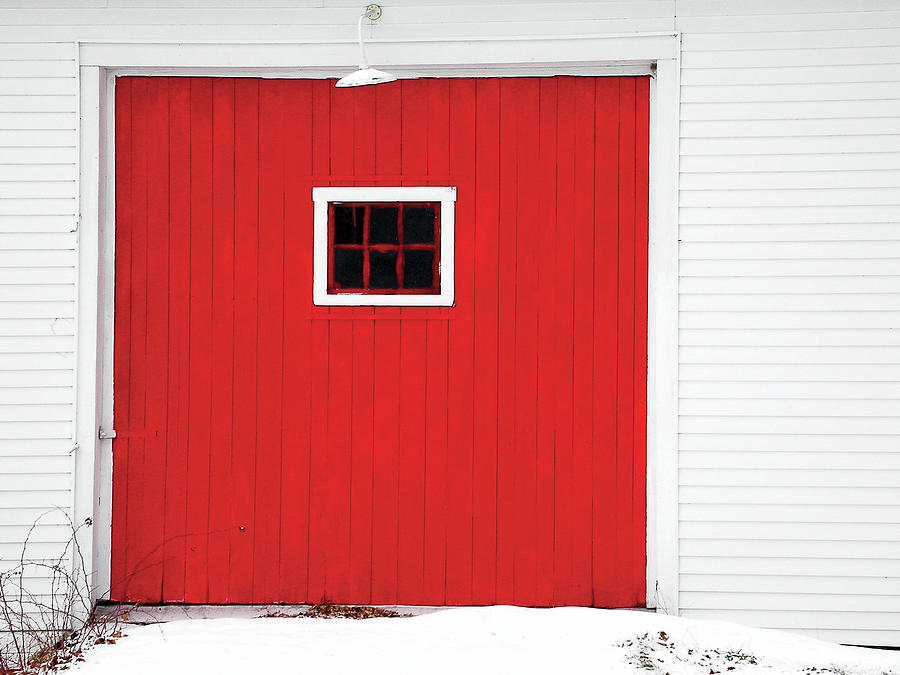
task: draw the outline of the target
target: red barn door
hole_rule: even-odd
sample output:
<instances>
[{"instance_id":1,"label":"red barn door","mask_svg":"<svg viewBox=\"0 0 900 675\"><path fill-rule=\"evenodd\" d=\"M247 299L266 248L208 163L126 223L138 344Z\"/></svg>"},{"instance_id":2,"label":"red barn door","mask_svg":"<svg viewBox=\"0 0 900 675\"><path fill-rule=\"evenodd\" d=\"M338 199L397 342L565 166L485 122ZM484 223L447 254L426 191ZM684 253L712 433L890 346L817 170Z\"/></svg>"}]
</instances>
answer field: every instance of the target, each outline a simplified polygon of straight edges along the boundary
<instances>
[{"instance_id":1,"label":"red barn door","mask_svg":"<svg viewBox=\"0 0 900 675\"><path fill-rule=\"evenodd\" d=\"M291 602L638 606L645 603L645 446L649 79L583 77L413 80L356 89L335 89L333 81L165 78L118 78L116 90L116 238L112 599L150 602L235 603ZM320 307L312 305L313 187L331 185L455 185L455 306L447 308Z\"/></svg>"}]
</instances>

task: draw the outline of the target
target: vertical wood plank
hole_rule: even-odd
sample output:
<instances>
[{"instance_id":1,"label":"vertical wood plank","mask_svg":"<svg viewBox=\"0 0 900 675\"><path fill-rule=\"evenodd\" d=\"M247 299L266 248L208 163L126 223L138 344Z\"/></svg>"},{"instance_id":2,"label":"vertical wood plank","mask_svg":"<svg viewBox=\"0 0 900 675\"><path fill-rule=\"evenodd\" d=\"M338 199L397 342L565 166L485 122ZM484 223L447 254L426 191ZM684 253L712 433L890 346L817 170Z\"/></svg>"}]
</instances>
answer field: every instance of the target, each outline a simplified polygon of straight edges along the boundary
<instances>
[{"instance_id":1,"label":"vertical wood plank","mask_svg":"<svg viewBox=\"0 0 900 675\"><path fill-rule=\"evenodd\" d=\"M448 409L448 326L446 321L431 320L426 322L426 339L427 349L426 364L424 474L424 527L423 600L426 604L445 604L447 590L448 516L458 516L455 510L448 514L448 421L458 416L458 411ZM450 88L448 80L434 80L427 89L427 161L426 170L432 182L444 180L449 173L450 153ZM441 309L429 309L429 315L440 315Z\"/></svg>"},{"instance_id":2,"label":"vertical wood plank","mask_svg":"<svg viewBox=\"0 0 900 675\"><path fill-rule=\"evenodd\" d=\"M212 214L214 226L212 238L213 256L212 269L213 281L212 296L212 384L210 485L209 586L209 602L220 603L229 602L229 546L232 535L231 497L234 491L232 479L233 433L234 324L235 230L234 208L235 178L234 134L235 124L235 81L227 79L213 80L213 149L212 181L213 197Z\"/></svg>"},{"instance_id":3,"label":"vertical wood plank","mask_svg":"<svg viewBox=\"0 0 900 675\"><path fill-rule=\"evenodd\" d=\"M376 308L375 313L379 318L374 321L374 385L373 510L372 555L372 603L396 603L398 596L399 497L399 421L400 321L381 318L400 315L396 308ZM375 159L375 171L380 176L397 176L401 170L401 82L375 87L375 109L378 122Z\"/></svg>"},{"instance_id":4,"label":"vertical wood plank","mask_svg":"<svg viewBox=\"0 0 900 675\"><path fill-rule=\"evenodd\" d=\"M278 587L280 515L280 492L282 421L281 412L283 357L283 328L284 184L283 128L285 101L283 93L284 81L262 80L259 91L259 249L257 335L258 352L257 381L258 396L254 544L254 565L253 592L256 597L274 598Z\"/></svg>"},{"instance_id":5,"label":"vertical wood plank","mask_svg":"<svg viewBox=\"0 0 900 675\"><path fill-rule=\"evenodd\" d=\"M147 360L147 233L149 168L148 164L150 115L148 110L150 103L149 78L139 78L134 81L132 91L133 111L132 115L133 153L131 162L132 198L131 229L130 334L132 338L130 345L129 420L129 428L125 431L133 434L128 443L127 479L129 487L126 514L126 535L127 587L129 595L145 601L144 580L148 572L147 558L150 548L141 531L148 514L148 487L141 479L147 460L146 416L148 375Z\"/></svg>"},{"instance_id":6,"label":"vertical wood plank","mask_svg":"<svg viewBox=\"0 0 900 675\"><path fill-rule=\"evenodd\" d=\"M350 578L349 595L353 602L370 602L372 587L373 466L374 382L374 320L351 320L353 352L352 359L352 373L350 511ZM375 172L377 127L375 113L375 87L362 87L355 95L353 109L354 145L353 156L353 173L357 176L373 176ZM356 313L371 314L371 307L356 308ZM367 178L362 184L372 184L372 178Z\"/></svg>"},{"instance_id":7,"label":"vertical wood plank","mask_svg":"<svg viewBox=\"0 0 900 675\"><path fill-rule=\"evenodd\" d=\"M209 485L212 348L211 320L212 310L212 80L207 78L193 78L190 85L191 159L190 182L191 208L190 219L190 330L189 370L190 386L188 436L187 549L185 602L208 602Z\"/></svg>"},{"instance_id":8,"label":"vertical wood plank","mask_svg":"<svg viewBox=\"0 0 900 675\"><path fill-rule=\"evenodd\" d=\"M326 571L329 559L327 551L331 528L328 508L327 476L329 471L328 440L328 398L329 322L324 320L312 320L310 329L311 337L308 358L310 362L311 407L310 412L310 526L309 541L308 602L319 603L325 600ZM312 164L315 185L329 185L330 168L330 141L331 89L335 81L324 80L312 82ZM328 307L312 307L311 312L312 316L328 314Z\"/></svg>"},{"instance_id":9,"label":"vertical wood plank","mask_svg":"<svg viewBox=\"0 0 900 675\"><path fill-rule=\"evenodd\" d=\"M448 591L447 602L451 604L469 604L473 603L474 471L475 422L474 418L475 380L474 352L475 330L474 315L475 311L476 143L476 81L471 79L452 79L449 83L449 172L458 191L455 215L455 287L456 309L452 314L454 320L449 322L449 349L444 367L449 373L448 410L448 495L451 500L448 515L446 574Z\"/></svg>"},{"instance_id":10,"label":"vertical wood plank","mask_svg":"<svg viewBox=\"0 0 900 675\"><path fill-rule=\"evenodd\" d=\"M162 602L183 602L185 590L187 481L189 396L190 290L190 80L183 78L169 78L168 124L169 128L168 161L169 213L168 225L170 247L168 253L170 288L169 304L168 375L171 390L167 412L164 532L163 548L164 552Z\"/></svg>"},{"instance_id":11,"label":"vertical wood plank","mask_svg":"<svg viewBox=\"0 0 900 675\"><path fill-rule=\"evenodd\" d=\"M115 89L116 121L115 138L117 158L116 165L116 225L115 292L114 391L118 402L113 411L114 425L124 429L130 424L128 405L130 398L130 354L131 342L130 319L131 308L132 202L132 92L133 78L119 80ZM128 440L124 437L113 440L113 474L111 540L111 599L124 599L127 595L126 549L128 533L126 523L128 488Z\"/></svg>"},{"instance_id":12,"label":"vertical wood plank","mask_svg":"<svg viewBox=\"0 0 900 675\"><path fill-rule=\"evenodd\" d=\"M635 246L634 228L635 208L635 159L634 154L635 132L635 82L633 78L625 78L620 83L619 148L619 187L618 286L617 435L616 469L617 481L616 538L617 592L615 602L620 605L629 595L626 586L632 562L633 525L631 509L624 506L632 503L633 496L634 434L634 330L635 290L634 286Z\"/></svg>"},{"instance_id":13,"label":"vertical wood plank","mask_svg":"<svg viewBox=\"0 0 900 675\"><path fill-rule=\"evenodd\" d=\"M232 518L233 526L230 547L229 598L236 603L253 602L253 589L257 431L257 342L259 215L258 175L259 159L259 80L238 79L235 83L235 185L240 186L235 193L235 245L240 254L235 257L234 389L233 426L233 442L235 450L232 460L232 474L234 478L234 492L232 496Z\"/></svg>"},{"instance_id":14,"label":"vertical wood plank","mask_svg":"<svg viewBox=\"0 0 900 675\"><path fill-rule=\"evenodd\" d=\"M602 606L615 604L616 558L610 554L611 534L615 530L616 494L616 381L618 206L618 166L619 78L604 78L597 81L594 118L595 136L594 218L596 234L594 244L594 301L593 324L594 343L593 388L593 553L593 602Z\"/></svg>"},{"instance_id":15,"label":"vertical wood plank","mask_svg":"<svg viewBox=\"0 0 900 675\"><path fill-rule=\"evenodd\" d=\"M520 519L517 511L514 477L517 460L515 425L515 408L516 272L516 222L518 195L516 181L518 157L518 116L520 100L517 79L500 80L500 123L499 242L498 283L499 291L498 314L498 430L499 444L497 478L497 603L512 605L515 601L515 560Z\"/></svg>"},{"instance_id":16,"label":"vertical wood plank","mask_svg":"<svg viewBox=\"0 0 900 675\"><path fill-rule=\"evenodd\" d=\"M130 592L132 596L156 603L162 598L163 549L158 545L164 534L164 520L158 516L165 508L167 375L168 333L168 215L168 79L151 77L144 90L146 97L142 104L145 121L140 131L150 142L144 149L146 208L144 250L146 270L146 333L144 339L146 355L146 375L144 385L146 389L144 429L146 437L139 481L143 495L136 509L140 546Z\"/></svg>"},{"instance_id":17,"label":"vertical wood plank","mask_svg":"<svg viewBox=\"0 0 900 675\"><path fill-rule=\"evenodd\" d=\"M555 307L553 351L558 369L557 376L555 414L556 440L555 466L556 486L554 590L554 605L577 604L577 590L574 585L573 548L574 532L572 518L574 507L572 484L574 480L573 448L574 304L574 229L570 224L574 222L575 183L575 77L559 77L558 82L557 198L556 220L559 225L555 246L556 290L557 303Z\"/></svg>"},{"instance_id":18,"label":"vertical wood plank","mask_svg":"<svg viewBox=\"0 0 900 675\"><path fill-rule=\"evenodd\" d=\"M290 112L291 122L285 125L283 140L285 161L284 232L284 386L282 406L283 423L282 436L281 513L279 587L278 598L284 602L305 602L308 596L309 490L311 402L310 393L310 329L312 266L312 227L313 217L311 197L312 145L312 81L300 80L286 90L286 110Z\"/></svg>"},{"instance_id":19,"label":"vertical wood plank","mask_svg":"<svg viewBox=\"0 0 900 675\"><path fill-rule=\"evenodd\" d=\"M553 358L553 328L557 271L553 261L553 247L561 226L556 221L557 79L547 78L540 81L540 122L538 146L538 177L540 189L535 211L540 229L537 305L537 374L536 429L536 516L533 533L537 540L535 594L535 603L544 606L553 604L554 498L554 462L555 446L554 411L556 391L556 364Z\"/></svg>"},{"instance_id":20,"label":"vertical wood plank","mask_svg":"<svg viewBox=\"0 0 900 675\"><path fill-rule=\"evenodd\" d=\"M399 507L398 589L401 598L412 604L424 603L424 554L425 446L426 364L427 354L426 321L409 318L401 322L400 334ZM427 169L427 154L421 151L428 145L428 80L402 80L401 85L401 169L403 175L423 176ZM403 308L401 314L407 317L424 317L423 308Z\"/></svg>"},{"instance_id":21,"label":"vertical wood plank","mask_svg":"<svg viewBox=\"0 0 900 675\"><path fill-rule=\"evenodd\" d=\"M348 602L350 578L350 537L352 386L353 325L351 321L329 321L328 424L328 463L327 488L328 500L325 505L329 513L330 530L328 550L328 566L326 570L326 598L331 602ZM331 88L330 140L330 175L348 176L353 172L354 123L353 102L354 90ZM331 314L350 313L346 308L331 308Z\"/></svg>"},{"instance_id":22,"label":"vertical wood plank","mask_svg":"<svg viewBox=\"0 0 900 675\"><path fill-rule=\"evenodd\" d=\"M537 217L542 188L538 167L539 149L540 108L539 83L536 78L522 78L518 80L519 112L517 131L518 158L516 179L518 196L516 208L516 284L512 291L516 297L515 332L515 440L516 454L513 475L516 506L519 516L516 537L515 583L515 602L526 606L535 604L537 543L534 525L537 519L536 499L537 453L536 427L537 413L537 332L538 310L536 301L540 282L539 253L541 249L540 222Z\"/></svg>"},{"instance_id":23,"label":"vertical wood plank","mask_svg":"<svg viewBox=\"0 0 900 675\"><path fill-rule=\"evenodd\" d=\"M633 579L629 586L633 591L625 601L642 607L646 602L646 491L646 461L647 379L648 261L649 193L649 77L637 78L635 109L636 120L635 143L635 260L634 398L633 465L632 538L632 561Z\"/></svg>"},{"instance_id":24,"label":"vertical wood plank","mask_svg":"<svg viewBox=\"0 0 900 675\"><path fill-rule=\"evenodd\" d=\"M474 272L473 312L476 329L474 336L474 397L473 500L473 556L472 601L476 604L493 604L496 600L497 542L498 384L499 223L500 127L500 81L496 79L476 79L476 93L475 167Z\"/></svg>"}]
</instances>

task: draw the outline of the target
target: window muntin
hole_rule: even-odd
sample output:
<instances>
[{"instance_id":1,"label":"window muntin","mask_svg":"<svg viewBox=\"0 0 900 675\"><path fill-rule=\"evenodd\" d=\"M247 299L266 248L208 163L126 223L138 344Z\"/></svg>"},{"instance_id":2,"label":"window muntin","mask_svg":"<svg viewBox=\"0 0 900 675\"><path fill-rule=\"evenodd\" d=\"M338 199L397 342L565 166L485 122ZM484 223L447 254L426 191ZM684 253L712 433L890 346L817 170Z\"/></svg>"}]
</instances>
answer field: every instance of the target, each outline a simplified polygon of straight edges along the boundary
<instances>
[{"instance_id":1,"label":"window muntin","mask_svg":"<svg viewBox=\"0 0 900 675\"><path fill-rule=\"evenodd\" d=\"M372 306L452 306L454 302L454 226L456 187L419 186L380 187L313 187L312 192L314 207L314 252L313 301L315 305Z\"/></svg>"},{"instance_id":2,"label":"window muntin","mask_svg":"<svg viewBox=\"0 0 900 675\"><path fill-rule=\"evenodd\" d=\"M440 256L440 202L373 202L365 203L329 202L328 213L329 255L329 273L327 289L329 294L351 293L356 294L441 295Z\"/></svg>"}]
</instances>

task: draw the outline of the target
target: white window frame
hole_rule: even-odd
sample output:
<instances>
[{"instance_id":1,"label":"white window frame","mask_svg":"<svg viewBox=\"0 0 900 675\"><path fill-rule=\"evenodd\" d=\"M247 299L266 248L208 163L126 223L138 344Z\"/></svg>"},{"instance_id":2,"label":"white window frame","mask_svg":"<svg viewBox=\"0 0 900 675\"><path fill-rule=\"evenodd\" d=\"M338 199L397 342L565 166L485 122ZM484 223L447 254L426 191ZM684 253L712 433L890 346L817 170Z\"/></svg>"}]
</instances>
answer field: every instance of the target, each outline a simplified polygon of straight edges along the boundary
<instances>
[{"instance_id":1,"label":"white window frame","mask_svg":"<svg viewBox=\"0 0 900 675\"><path fill-rule=\"evenodd\" d=\"M314 264L313 301L315 305L328 306L452 306L454 302L454 217L456 194L456 187L412 186L392 187L314 187L312 191L314 206ZM379 294L375 292L329 294L327 289L328 273L328 204L336 202L440 202L440 294Z\"/></svg>"}]
</instances>

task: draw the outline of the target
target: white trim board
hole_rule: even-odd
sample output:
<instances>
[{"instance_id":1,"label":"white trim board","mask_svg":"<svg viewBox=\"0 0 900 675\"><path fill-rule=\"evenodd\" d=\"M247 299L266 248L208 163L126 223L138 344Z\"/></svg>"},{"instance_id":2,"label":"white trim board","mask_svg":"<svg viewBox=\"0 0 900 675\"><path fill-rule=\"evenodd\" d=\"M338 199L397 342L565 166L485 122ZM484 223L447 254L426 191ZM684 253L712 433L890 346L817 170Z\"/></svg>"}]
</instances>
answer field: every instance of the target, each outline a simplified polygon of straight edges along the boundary
<instances>
[{"instance_id":1,"label":"white trim board","mask_svg":"<svg viewBox=\"0 0 900 675\"><path fill-rule=\"evenodd\" d=\"M580 75L645 74L650 63L658 67L651 87L650 198L648 307L647 530L647 605L664 612L678 613L677 471L677 190L679 105L678 82L679 34L622 36L396 43L392 52L386 43L375 43L373 57L407 77L456 75L510 77L537 74L567 74L564 69L575 68ZM82 226L79 241L79 298L96 292L100 301L80 301L77 319L79 369L92 353L100 355L97 379L82 371L78 376L79 437L84 442L75 497L75 513L95 513L93 558L86 563L99 599L108 597L110 573L111 477L111 442L98 440L86 423L95 418L107 429L112 423L112 376L114 228L114 86L116 74L168 74L231 77L322 77L343 75L352 65L355 53L348 42L295 44L121 43L91 41L80 44L83 82L97 82L97 87L82 86L80 123ZM645 69L630 74L628 68Z\"/></svg>"}]
</instances>

